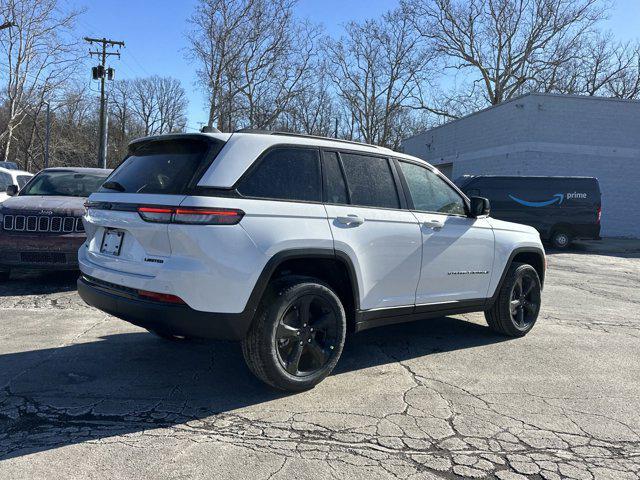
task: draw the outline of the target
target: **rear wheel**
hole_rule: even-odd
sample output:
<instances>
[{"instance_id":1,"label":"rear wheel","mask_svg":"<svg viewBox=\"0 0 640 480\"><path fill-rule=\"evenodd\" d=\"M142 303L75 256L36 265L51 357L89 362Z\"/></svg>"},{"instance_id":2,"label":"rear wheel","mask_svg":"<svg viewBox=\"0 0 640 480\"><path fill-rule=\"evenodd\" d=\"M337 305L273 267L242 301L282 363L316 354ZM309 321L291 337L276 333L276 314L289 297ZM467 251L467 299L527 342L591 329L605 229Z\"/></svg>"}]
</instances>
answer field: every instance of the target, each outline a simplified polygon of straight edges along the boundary
<instances>
[{"instance_id":1,"label":"rear wheel","mask_svg":"<svg viewBox=\"0 0 640 480\"><path fill-rule=\"evenodd\" d=\"M570 234L565 230L557 230L552 234L551 241L553 247L560 250L564 250L569 248L572 242L572 238Z\"/></svg>"},{"instance_id":2,"label":"rear wheel","mask_svg":"<svg viewBox=\"0 0 640 480\"><path fill-rule=\"evenodd\" d=\"M312 388L329 375L339 360L344 344L346 332L346 316L342 305L338 297L331 288L316 279L304 277L294 277L275 283L265 297L247 336L242 343L242 349L245 360L250 370L261 380L275 388L288 391L302 391Z\"/></svg>"},{"instance_id":3,"label":"rear wheel","mask_svg":"<svg viewBox=\"0 0 640 480\"><path fill-rule=\"evenodd\" d=\"M541 301L541 284L537 272L530 264L513 263L510 267L497 299L491 309L485 312L485 317L491 329L501 334L514 337L520 337L525 335L533 328L539 313Z\"/></svg>"}]
</instances>

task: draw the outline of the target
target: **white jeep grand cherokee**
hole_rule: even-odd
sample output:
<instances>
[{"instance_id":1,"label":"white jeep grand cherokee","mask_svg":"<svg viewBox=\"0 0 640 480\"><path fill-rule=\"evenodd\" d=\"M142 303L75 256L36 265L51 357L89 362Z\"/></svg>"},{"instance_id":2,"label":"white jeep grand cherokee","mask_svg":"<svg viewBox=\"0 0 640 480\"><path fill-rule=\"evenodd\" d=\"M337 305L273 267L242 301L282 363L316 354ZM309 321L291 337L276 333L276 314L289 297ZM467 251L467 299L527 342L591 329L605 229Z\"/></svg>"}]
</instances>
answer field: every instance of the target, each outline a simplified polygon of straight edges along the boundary
<instances>
[{"instance_id":1,"label":"white jeep grand cherokee","mask_svg":"<svg viewBox=\"0 0 640 480\"><path fill-rule=\"evenodd\" d=\"M339 361L347 333L387 324L483 310L490 327L503 335L523 336L532 328L539 313L546 258L538 233L531 227L490 219L487 199L466 197L448 179L422 160L379 147L324 138L276 133L241 132L232 134L213 133L168 135L141 139L132 143L126 158L88 202L84 221L88 239L78 253L82 273L77 286L86 303L166 338L196 337L241 340L244 357L253 374L273 387L293 391L311 388L325 378Z\"/></svg>"}]
</instances>

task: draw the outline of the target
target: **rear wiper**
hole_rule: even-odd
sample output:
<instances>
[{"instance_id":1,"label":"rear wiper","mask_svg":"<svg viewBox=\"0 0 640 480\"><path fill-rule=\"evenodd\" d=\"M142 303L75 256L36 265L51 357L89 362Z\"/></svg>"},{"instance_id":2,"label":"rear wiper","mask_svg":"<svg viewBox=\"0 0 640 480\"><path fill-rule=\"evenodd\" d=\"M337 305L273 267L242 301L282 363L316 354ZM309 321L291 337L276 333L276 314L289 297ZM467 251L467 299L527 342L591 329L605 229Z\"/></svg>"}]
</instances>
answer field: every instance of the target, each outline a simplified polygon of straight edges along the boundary
<instances>
[{"instance_id":1,"label":"rear wiper","mask_svg":"<svg viewBox=\"0 0 640 480\"><path fill-rule=\"evenodd\" d=\"M120 184L119 182L115 181L107 181L101 186L108 189L117 191L121 192L125 192L126 191L125 187Z\"/></svg>"}]
</instances>

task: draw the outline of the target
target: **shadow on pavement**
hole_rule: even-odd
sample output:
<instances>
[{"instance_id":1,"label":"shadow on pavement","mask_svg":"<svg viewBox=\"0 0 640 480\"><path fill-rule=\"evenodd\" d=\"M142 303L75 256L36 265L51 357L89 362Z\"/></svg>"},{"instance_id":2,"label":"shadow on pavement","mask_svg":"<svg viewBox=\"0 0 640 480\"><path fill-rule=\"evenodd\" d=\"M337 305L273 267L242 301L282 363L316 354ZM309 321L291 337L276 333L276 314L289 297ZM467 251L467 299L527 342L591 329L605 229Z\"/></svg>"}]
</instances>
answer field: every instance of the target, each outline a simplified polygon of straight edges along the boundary
<instances>
[{"instance_id":1,"label":"shadow on pavement","mask_svg":"<svg viewBox=\"0 0 640 480\"><path fill-rule=\"evenodd\" d=\"M6 386L0 393L0 460L11 458L96 439L182 424L192 420L202 419L250 405L257 405L287 395L268 388L251 375L244 364L238 344L223 342L166 342L146 333L127 333L105 336L96 341L76 343L58 348L19 352L0 355L0 383ZM334 375L441 352L463 349L496 343L504 340L485 327L454 318L442 318L370 330L350 337Z\"/></svg>"},{"instance_id":2,"label":"shadow on pavement","mask_svg":"<svg viewBox=\"0 0 640 480\"><path fill-rule=\"evenodd\" d=\"M0 297L5 296L32 295L42 295L54 293L68 292L76 290L76 282L80 272L73 270L68 271L11 271L11 279L0 283Z\"/></svg>"},{"instance_id":3,"label":"shadow on pavement","mask_svg":"<svg viewBox=\"0 0 640 480\"><path fill-rule=\"evenodd\" d=\"M606 238L599 241L576 241L566 250L557 250L550 246L546 245L546 253L552 255L564 253L569 254L597 255L604 256L610 256L624 258L640 258L640 240L626 239L616 239Z\"/></svg>"}]
</instances>

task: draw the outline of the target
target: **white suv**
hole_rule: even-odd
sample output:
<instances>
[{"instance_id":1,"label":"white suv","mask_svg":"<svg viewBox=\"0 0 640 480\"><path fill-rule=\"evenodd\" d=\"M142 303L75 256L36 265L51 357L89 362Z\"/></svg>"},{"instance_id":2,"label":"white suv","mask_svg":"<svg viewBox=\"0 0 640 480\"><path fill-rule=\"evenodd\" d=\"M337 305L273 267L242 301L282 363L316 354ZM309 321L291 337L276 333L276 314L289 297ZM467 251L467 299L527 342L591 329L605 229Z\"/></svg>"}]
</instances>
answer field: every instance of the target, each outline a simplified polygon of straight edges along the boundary
<instances>
[{"instance_id":1,"label":"white suv","mask_svg":"<svg viewBox=\"0 0 640 480\"><path fill-rule=\"evenodd\" d=\"M536 322L545 270L545 255L538 233L531 227L490 219L487 199L467 197L425 161L383 148L346 141L278 133L244 132L170 135L140 139L132 143L127 157L88 202L84 220L88 239L78 252L82 274L78 282L79 295L89 304L165 338L197 337L241 340L244 356L251 372L273 387L294 391L312 388L331 372L341 355L347 331L358 331L382 325L467 312L484 311L490 327L509 336L524 336Z\"/></svg>"},{"instance_id":2,"label":"white suv","mask_svg":"<svg viewBox=\"0 0 640 480\"><path fill-rule=\"evenodd\" d=\"M11 168L12 169L0 167L0 203L6 200L17 193L33 176L31 173ZM0 164L6 164L10 162L0 162ZM7 190L10 190L11 195L7 194Z\"/></svg>"}]
</instances>

